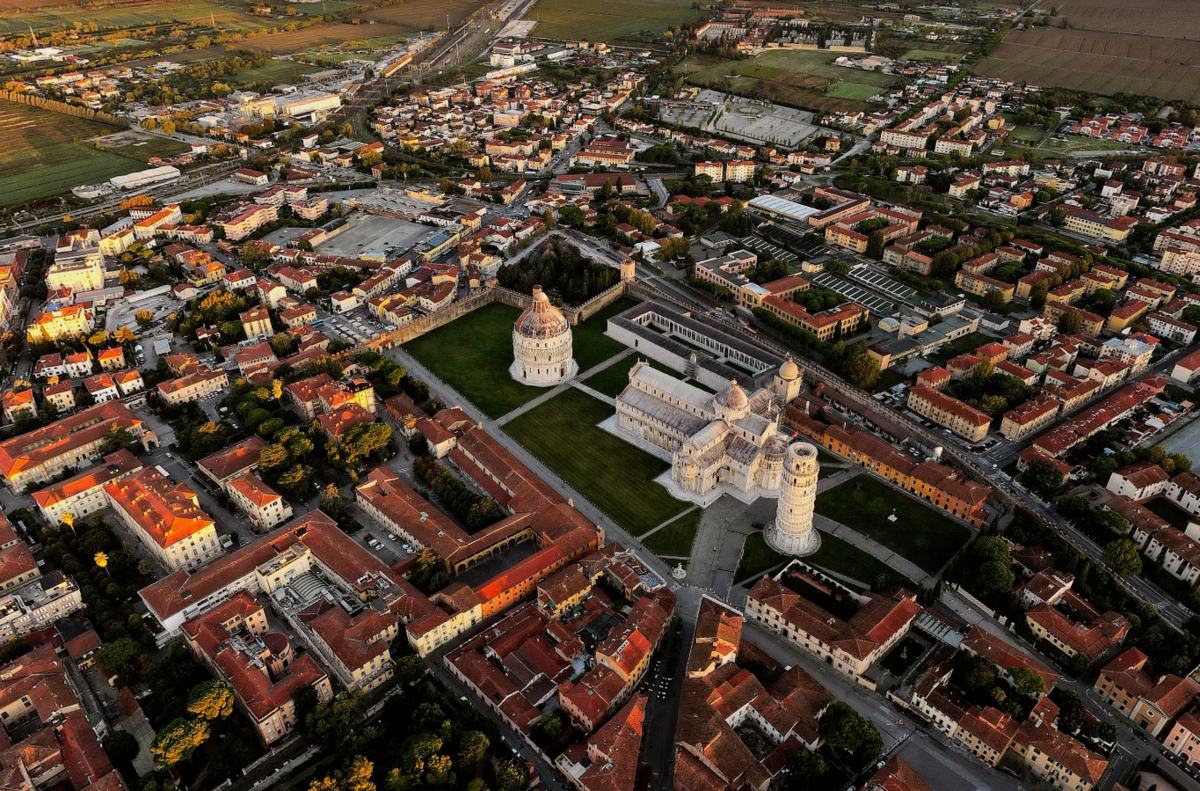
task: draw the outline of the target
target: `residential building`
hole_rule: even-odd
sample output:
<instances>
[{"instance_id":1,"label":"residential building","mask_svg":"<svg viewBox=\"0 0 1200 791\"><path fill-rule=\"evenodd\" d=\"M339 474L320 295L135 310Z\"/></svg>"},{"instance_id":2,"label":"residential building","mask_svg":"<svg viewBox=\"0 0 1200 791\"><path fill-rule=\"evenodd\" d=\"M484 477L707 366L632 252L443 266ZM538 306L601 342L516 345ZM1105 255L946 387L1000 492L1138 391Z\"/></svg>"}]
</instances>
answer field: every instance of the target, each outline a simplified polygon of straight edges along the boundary
<instances>
[{"instance_id":1,"label":"residential building","mask_svg":"<svg viewBox=\"0 0 1200 791\"><path fill-rule=\"evenodd\" d=\"M242 323L243 330L248 340L270 339L274 334L269 313L266 308L258 307L240 314L239 318Z\"/></svg>"},{"instance_id":2,"label":"residential building","mask_svg":"<svg viewBox=\"0 0 1200 791\"><path fill-rule=\"evenodd\" d=\"M312 688L318 703L329 702L333 696L329 677L318 665L311 654L296 655L286 634L270 629L264 608L247 590L241 590L216 607L185 622L181 628L189 647L219 678L230 686L241 709L247 713L264 743L270 745L291 734L299 723L294 698L302 688Z\"/></svg>"},{"instance_id":3,"label":"residential building","mask_svg":"<svg viewBox=\"0 0 1200 791\"><path fill-rule=\"evenodd\" d=\"M52 343L60 339L67 338L72 339L92 332L94 319L89 303L88 305L75 305L52 309L39 314L26 327L27 341L32 344Z\"/></svg>"},{"instance_id":4,"label":"residential building","mask_svg":"<svg viewBox=\"0 0 1200 791\"><path fill-rule=\"evenodd\" d=\"M158 446L158 437L143 425L142 421L120 402L108 402L93 406L43 428L0 442L0 471L11 488L18 491L33 483L49 480L67 468L78 468L99 458L102 446L111 431L120 430L128 431L141 442L143 449L147 451Z\"/></svg>"},{"instance_id":5,"label":"residential building","mask_svg":"<svg viewBox=\"0 0 1200 791\"><path fill-rule=\"evenodd\" d=\"M1130 648L1119 655L1102 669L1093 689L1102 700L1145 732L1158 738L1166 726L1185 710L1200 693L1200 684L1190 678L1182 678L1172 675L1154 676L1149 673L1148 657L1136 648Z\"/></svg>"},{"instance_id":6,"label":"residential building","mask_svg":"<svg viewBox=\"0 0 1200 791\"><path fill-rule=\"evenodd\" d=\"M977 443L986 438L992 419L982 412L950 396L926 387L915 387L910 390L906 404L908 408L934 422L947 428L971 442Z\"/></svg>"},{"instance_id":7,"label":"residential building","mask_svg":"<svg viewBox=\"0 0 1200 791\"><path fill-rule=\"evenodd\" d=\"M748 594L746 615L852 677L859 676L908 632L912 621L921 610L912 594L899 588L883 595L869 592L860 595L845 591L858 606L856 613L846 622L781 584L778 578L792 568L807 569L795 561L775 578L762 577ZM837 584L822 581L819 585Z\"/></svg>"},{"instance_id":8,"label":"residential building","mask_svg":"<svg viewBox=\"0 0 1200 791\"><path fill-rule=\"evenodd\" d=\"M105 483L104 489L117 516L166 567L172 570L198 568L221 555L221 550L213 519L201 509L195 491L186 483L175 484L157 468L146 468L128 476Z\"/></svg>"},{"instance_id":9,"label":"residential building","mask_svg":"<svg viewBox=\"0 0 1200 791\"><path fill-rule=\"evenodd\" d=\"M1003 414L1000 433L1011 440L1020 440L1053 422L1059 413L1060 401L1047 395L1038 395Z\"/></svg>"},{"instance_id":10,"label":"residential building","mask_svg":"<svg viewBox=\"0 0 1200 791\"><path fill-rule=\"evenodd\" d=\"M292 517L292 508L281 496L265 483L252 471L246 471L227 482L224 487L236 506L249 516L254 525L261 529L270 529Z\"/></svg>"},{"instance_id":11,"label":"residential building","mask_svg":"<svg viewBox=\"0 0 1200 791\"><path fill-rule=\"evenodd\" d=\"M77 521L90 514L108 507L109 503L104 485L137 472L144 468L141 461L127 450L123 448L104 457L102 461L63 481L54 484L33 493L33 498L46 522L51 525L59 525L66 517Z\"/></svg>"},{"instance_id":12,"label":"residential building","mask_svg":"<svg viewBox=\"0 0 1200 791\"><path fill-rule=\"evenodd\" d=\"M1119 469L1111 473L1106 485L1107 489L1115 494L1125 496L1135 501L1147 500L1164 492L1167 488L1170 477L1159 465L1144 460Z\"/></svg>"},{"instance_id":13,"label":"residential building","mask_svg":"<svg viewBox=\"0 0 1200 791\"><path fill-rule=\"evenodd\" d=\"M178 378L159 383L157 387L159 397L167 404L172 405L196 401L221 393L228 385L228 375L224 369L210 369L201 365L198 369Z\"/></svg>"}]
</instances>

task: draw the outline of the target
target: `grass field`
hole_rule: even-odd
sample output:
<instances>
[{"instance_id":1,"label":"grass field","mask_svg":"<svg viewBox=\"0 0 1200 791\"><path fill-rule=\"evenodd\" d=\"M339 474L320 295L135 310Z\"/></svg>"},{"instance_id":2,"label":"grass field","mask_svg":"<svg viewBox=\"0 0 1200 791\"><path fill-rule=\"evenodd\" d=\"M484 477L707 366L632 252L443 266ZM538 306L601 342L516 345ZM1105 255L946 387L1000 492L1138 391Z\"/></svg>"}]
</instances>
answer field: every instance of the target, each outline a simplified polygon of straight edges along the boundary
<instances>
[{"instance_id":1,"label":"grass field","mask_svg":"<svg viewBox=\"0 0 1200 791\"><path fill-rule=\"evenodd\" d=\"M581 373L626 350L626 346L604 334L609 318L636 306L638 301L623 297L587 319L573 329L573 355Z\"/></svg>"},{"instance_id":2,"label":"grass field","mask_svg":"<svg viewBox=\"0 0 1200 791\"><path fill-rule=\"evenodd\" d=\"M942 51L927 49L913 49L906 52L901 58L905 60L919 60L950 63L958 63L962 58L962 54L954 52Z\"/></svg>"},{"instance_id":3,"label":"grass field","mask_svg":"<svg viewBox=\"0 0 1200 791\"><path fill-rule=\"evenodd\" d=\"M172 157L190 150L190 146L179 141L131 131L98 138L92 138L91 142L101 147L104 151L144 162L153 157Z\"/></svg>"},{"instance_id":4,"label":"grass field","mask_svg":"<svg viewBox=\"0 0 1200 791\"><path fill-rule=\"evenodd\" d=\"M751 95L760 95L780 102L817 109L862 109L869 106L863 100L898 82L892 75L849 69L834 65L837 53L814 51L777 49L764 52L748 60L731 60L705 55L692 55L676 67L676 74L684 74L690 83Z\"/></svg>"},{"instance_id":5,"label":"grass field","mask_svg":"<svg viewBox=\"0 0 1200 791\"><path fill-rule=\"evenodd\" d=\"M868 475L859 475L817 496L815 510L822 515L857 531L896 552L931 574L936 574L970 537L970 530ZM887 520L893 511L898 519L894 523Z\"/></svg>"},{"instance_id":6,"label":"grass field","mask_svg":"<svg viewBox=\"0 0 1200 791\"><path fill-rule=\"evenodd\" d=\"M671 27L692 22L701 13L687 0L612 0L602 3L581 4L570 0L540 0L525 14L524 19L538 21L532 35L558 39L612 41L636 37L647 33L657 35Z\"/></svg>"},{"instance_id":7,"label":"grass field","mask_svg":"<svg viewBox=\"0 0 1200 791\"><path fill-rule=\"evenodd\" d=\"M504 415L543 392L541 388L529 387L514 381L507 370L513 361L512 342L512 328L521 310L499 303L493 303L474 311L407 344L405 348L433 373L491 417Z\"/></svg>"},{"instance_id":8,"label":"grass field","mask_svg":"<svg viewBox=\"0 0 1200 791\"><path fill-rule=\"evenodd\" d=\"M877 95L882 89L878 87L855 82L843 82L832 85L826 93L830 96L838 98L863 101Z\"/></svg>"},{"instance_id":9,"label":"grass field","mask_svg":"<svg viewBox=\"0 0 1200 791\"><path fill-rule=\"evenodd\" d=\"M121 7L83 8L73 3L29 9L23 6L13 13L6 13L0 20L0 35L27 33L31 27L35 31L68 28L79 22L83 23L94 22L102 30L106 28L127 28L162 23L184 23L201 22L207 26L213 19L220 30L243 32L271 27L283 23L270 19L251 15L248 4L238 8L211 0L165 0L161 1ZM306 14L321 13L318 4L301 12Z\"/></svg>"},{"instance_id":10,"label":"grass field","mask_svg":"<svg viewBox=\"0 0 1200 791\"><path fill-rule=\"evenodd\" d=\"M690 557L695 538L703 513L702 509L697 509L685 514L643 540L643 544L652 551L659 555L671 557Z\"/></svg>"},{"instance_id":11,"label":"grass field","mask_svg":"<svg viewBox=\"0 0 1200 791\"><path fill-rule=\"evenodd\" d=\"M113 127L74 117L14 103L0 101L0 204L12 204L61 194L80 184L99 182L143 168L145 156L136 159L116 153L97 150L78 141L116 131Z\"/></svg>"},{"instance_id":12,"label":"grass field","mask_svg":"<svg viewBox=\"0 0 1200 791\"><path fill-rule=\"evenodd\" d=\"M1135 149L1139 147L1124 143L1072 135L1066 137L1066 142L1059 142L1051 138L1039 145L1032 148L1032 153L1037 156L1052 158L1068 156L1072 153L1082 151L1115 151Z\"/></svg>"},{"instance_id":13,"label":"grass field","mask_svg":"<svg viewBox=\"0 0 1200 791\"><path fill-rule=\"evenodd\" d=\"M612 407L575 389L571 388L507 423L503 430L523 445L616 522L634 535L640 535L683 511L688 504L674 499L653 479L669 468L668 464L636 448L596 425L615 413Z\"/></svg>"},{"instance_id":14,"label":"grass field","mask_svg":"<svg viewBox=\"0 0 1200 791\"><path fill-rule=\"evenodd\" d=\"M805 562L870 586L882 575L887 576L891 583L914 587L912 582L873 556L837 537L821 533L821 548L813 555L803 558ZM782 566L789 558L775 551L766 543L763 533L757 532L748 536L745 543L742 558L735 573L735 581L739 584Z\"/></svg>"},{"instance_id":15,"label":"grass field","mask_svg":"<svg viewBox=\"0 0 1200 791\"><path fill-rule=\"evenodd\" d=\"M292 83L302 81L305 76L319 70L315 67L304 63L275 59L264 66L239 73L230 80L237 85L248 85L258 82L268 82L272 84Z\"/></svg>"},{"instance_id":16,"label":"grass field","mask_svg":"<svg viewBox=\"0 0 1200 791\"><path fill-rule=\"evenodd\" d=\"M939 352L929 355L925 358L940 365L953 357L970 352L982 345L992 342L996 338L979 332L974 332L956 339L944 345Z\"/></svg>"}]
</instances>

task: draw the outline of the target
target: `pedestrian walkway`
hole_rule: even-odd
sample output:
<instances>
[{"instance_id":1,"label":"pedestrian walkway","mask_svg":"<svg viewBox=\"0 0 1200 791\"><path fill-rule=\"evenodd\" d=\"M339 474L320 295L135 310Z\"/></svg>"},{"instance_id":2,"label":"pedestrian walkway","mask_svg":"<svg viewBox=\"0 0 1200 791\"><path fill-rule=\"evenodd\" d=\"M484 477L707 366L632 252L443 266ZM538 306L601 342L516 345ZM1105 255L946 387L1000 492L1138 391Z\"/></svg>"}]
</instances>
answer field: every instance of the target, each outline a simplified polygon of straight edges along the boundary
<instances>
[{"instance_id":1,"label":"pedestrian walkway","mask_svg":"<svg viewBox=\"0 0 1200 791\"><path fill-rule=\"evenodd\" d=\"M697 509L698 506L693 506L681 513L674 515L645 533L641 534L640 538L644 541L648 537L652 535L667 525L679 519Z\"/></svg>"},{"instance_id":2,"label":"pedestrian walkway","mask_svg":"<svg viewBox=\"0 0 1200 791\"><path fill-rule=\"evenodd\" d=\"M585 371L579 373L570 380L554 387L506 414L495 420L496 425L500 426L533 409L565 391L569 387L573 386L610 405L614 405L615 400L581 383L581 380L585 379L634 353L631 348L626 350ZM428 381L436 379L423 368L419 368L426 373L422 376ZM442 383L442 387L449 391L454 392L450 387ZM459 403L463 400L458 397Z\"/></svg>"},{"instance_id":3,"label":"pedestrian walkway","mask_svg":"<svg viewBox=\"0 0 1200 791\"><path fill-rule=\"evenodd\" d=\"M890 567L915 582L930 588L937 582L934 578L914 563L872 539L853 529L818 514L814 514L814 526L822 532L832 535L851 544L875 557Z\"/></svg>"}]
</instances>

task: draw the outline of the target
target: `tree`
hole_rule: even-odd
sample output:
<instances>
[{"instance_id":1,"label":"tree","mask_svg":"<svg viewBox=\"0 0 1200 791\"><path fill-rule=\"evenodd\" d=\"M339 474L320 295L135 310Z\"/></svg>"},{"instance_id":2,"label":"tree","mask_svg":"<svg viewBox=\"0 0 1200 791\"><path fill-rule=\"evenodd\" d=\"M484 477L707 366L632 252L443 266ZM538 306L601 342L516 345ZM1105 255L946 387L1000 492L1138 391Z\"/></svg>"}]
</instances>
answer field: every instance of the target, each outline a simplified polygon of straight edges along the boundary
<instances>
[{"instance_id":1,"label":"tree","mask_svg":"<svg viewBox=\"0 0 1200 791\"><path fill-rule=\"evenodd\" d=\"M869 233L867 247L865 253L868 257L878 260L882 259L884 250L885 242L884 236L882 230L876 230Z\"/></svg>"},{"instance_id":2,"label":"tree","mask_svg":"<svg viewBox=\"0 0 1200 791\"><path fill-rule=\"evenodd\" d=\"M191 690L187 705L188 711L203 720L223 719L232 713L234 705L234 696L230 687L222 682L213 679L199 683Z\"/></svg>"},{"instance_id":3,"label":"tree","mask_svg":"<svg viewBox=\"0 0 1200 791\"><path fill-rule=\"evenodd\" d=\"M1029 668L1018 666L1012 666L1006 669L1018 694L1031 696L1042 694L1045 690L1045 683L1043 677Z\"/></svg>"},{"instance_id":4,"label":"tree","mask_svg":"<svg viewBox=\"0 0 1200 791\"><path fill-rule=\"evenodd\" d=\"M259 466L264 472L287 464L290 459L288 449L279 444L271 444L264 447L260 453L259 462Z\"/></svg>"},{"instance_id":5,"label":"tree","mask_svg":"<svg viewBox=\"0 0 1200 791\"><path fill-rule=\"evenodd\" d=\"M318 705L306 718L306 726L316 742L329 754L353 754L357 752L360 740L357 730L366 710L364 693L357 691L342 693L330 701Z\"/></svg>"},{"instance_id":6,"label":"tree","mask_svg":"<svg viewBox=\"0 0 1200 791\"><path fill-rule=\"evenodd\" d=\"M309 791L375 791L376 787L371 779L373 764L363 756L356 754L344 771L336 771L319 779L314 779L309 787Z\"/></svg>"},{"instance_id":7,"label":"tree","mask_svg":"<svg viewBox=\"0 0 1200 791\"><path fill-rule=\"evenodd\" d=\"M1003 309L1005 302L999 289L991 288L984 296L981 301L981 306L990 311L998 311Z\"/></svg>"},{"instance_id":8,"label":"tree","mask_svg":"<svg viewBox=\"0 0 1200 791\"><path fill-rule=\"evenodd\" d=\"M826 741L830 746L850 754L859 766L865 765L876 758L883 749L883 740L875 724L864 718L848 704L838 701L829 706L821 720L821 724L826 733Z\"/></svg>"},{"instance_id":9,"label":"tree","mask_svg":"<svg viewBox=\"0 0 1200 791\"><path fill-rule=\"evenodd\" d=\"M154 314L152 311L143 309L136 312L134 317L139 327L144 330L152 324L154 320Z\"/></svg>"},{"instance_id":10,"label":"tree","mask_svg":"<svg viewBox=\"0 0 1200 791\"><path fill-rule=\"evenodd\" d=\"M1082 328L1082 314L1078 311L1068 311L1060 314L1057 324L1057 328L1061 334L1074 334L1080 332Z\"/></svg>"},{"instance_id":11,"label":"tree","mask_svg":"<svg viewBox=\"0 0 1200 791\"><path fill-rule=\"evenodd\" d=\"M158 732L150 748L156 762L166 766L173 766L179 762L190 758L198 747L209 738L210 732L208 723L204 721L177 718Z\"/></svg>"},{"instance_id":12,"label":"tree","mask_svg":"<svg viewBox=\"0 0 1200 791\"><path fill-rule=\"evenodd\" d=\"M1085 703L1079 693L1072 690L1063 690L1057 697L1056 702L1059 706L1058 728L1062 733L1075 734L1084 723L1086 714Z\"/></svg>"},{"instance_id":13,"label":"tree","mask_svg":"<svg viewBox=\"0 0 1200 791\"><path fill-rule=\"evenodd\" d=\"M142 450L141 442L133 432L114 423L109 428L101 445L101 455L107 455L121 449L125 449L134 452Z\"/></svg>"},{"instance_id":14,"label":"tree","mask_svg":"<svg viewBox=\"0 0 1200 791\"><path fill-rule=\"evenodd\" d=\"M1077 677L1085 673L1088 669L1091 663L1091 659L1089 655L1083 652L1078 652L1069 660L1065 667L1068 673Z\"/></svg>"},{"instance_id":15,"label":"tree","mask_svg":"<svg viewBox=\"0 0 1200 791\"><path fill-rule=\"evenodd\" d=\"M134 639L127 637L123 637L104 645L98 656L99 663L110 672L126 676L132 675L134 661L141 656L141 647Z\"/></svg>"},{"instance_id":16,"label":"tree","mask_svg":"<svg viewBox=\"0 0 1200 791\"><path fill-rule=\"evenodd\" d=\"M120 345L125 345L133 342L137 338L128 326L121 326L110 335L110 339L114 342Z\"/></svg>"},{"instance_id":17,"label":"tree","mask_svg":"<svg viewBox=\"0 0 1200 791\"><path fill-rule=\"evenodd\" d=\"M853 385L865 390L869 390L875 386L879 376L879 362L864 352L860 354L853 354L845 360L842 371L847 380Z\"/></svg>"},{"instance_id":18,"label":"tree","mask_svg":"<svg viewBox=\"0 0 1200 791\"><path fill-rule=\"evenodd\" d=\"M137 739L130 733L120 730L113 730L104 740L102 744L104 750L114 764L120 766L131 764L138 754L140 749Z\"/></svg>"},{"instance_id":19,"label":"tree","mask_svg":"<svg viewBox=\"0 0 1200 791\"><path fill-rule=\"evenodd\" d=\"M478 731L468 731L461 736L458 743L459 752L457 758L460 763L467 767L474 767L484 758L491 743L486 735Z\"/></svg>"},{"instance_id":20,"label":"tree","mask_svg":"<svg viewBox=\"0 0 1200 791\"><path fill-rule=\"evenodd\" d=\"M1134 576L1141 573L1142 567L1142 561L1136 545L1128 538L1120 538L1112 541L1106 546L1103 555L1105 563L1117 573L1123 576Z\"/></svg>"},{"instance_id":21,"label":"tree","mask_svg":"<svg viewBox=\"0 0 1200 791\"><path fill-rule=\"evenodd\" d=\"M1048 497L1057 493L1062 487L1065 479L1063 473L1057 464L1047 459L1036 459L1029 462L1022 477L1022 481L1037 494Z\"/></svg>"},{"instance_id":22,"label":"tree","mask_svg":"<svg viewBox=\"0 0 1200 791\"><path fill-rule=\"evenodd\" d=\"M401 685L410 685L423 679L427 672L427 668L422 658L416 655L408 655L394 661L396 678Z\"/></svg>"},{"instance_id":23,"label":"tree","mask_svg":"<svg viewBox=\"0 0 1200 791\"><path fill-rule=\"evenodd\" d=\"M514 760L507 760L499 763L496 768L496 775L497 791L524 791L528 783L528 774L523 764Z\"/></svg>"},{"instance_id":24,"label":"tree","mask_svg":"<svg viewBox=\"0 0 1200 791\"><path fill-rule=\"evenodd\" d=\"M818 752L805 749L798 749L788 761L788 791L807 791L811 788L821 786L820 782L827 774L829 770L827 762Z\"/></svg>"},{"instance_id":25,"label":"tree","mask_svg":"<svg viewBox=\"0 0 1200 791\"><path fill-rule=\"evenodd\" d=\"M392 429L386 424L381 422L373 422L357 425L348 430L341 444L348 464L355 467L358 462L368 459L380 454L387 448L393 437Z\"/></svg>"},{"instance_id":26,"label":"tree","mask_svg":"<svg viewBox=\"0 0 1200 791\"><path fill-rule=\"evenodd\" d=\"M961 685L967 690L978 693L986 691L995 685L997 677L997 667L992 661L981 655L976 654L967 657L960 668Z\"/></svg>"},{"instance_id":27,"label":"tree","mask_svg":"<svg viewBox=\"0 0 1200 791\"><path fill-rule=\"evenodd\" d=\"M1095 461L1092 466L1092 472L1097 481L1102 485L1106 483L1113 472L1118 469L1118 462L1111 456L1105 456Z\"/></svg>"}]
</instances>

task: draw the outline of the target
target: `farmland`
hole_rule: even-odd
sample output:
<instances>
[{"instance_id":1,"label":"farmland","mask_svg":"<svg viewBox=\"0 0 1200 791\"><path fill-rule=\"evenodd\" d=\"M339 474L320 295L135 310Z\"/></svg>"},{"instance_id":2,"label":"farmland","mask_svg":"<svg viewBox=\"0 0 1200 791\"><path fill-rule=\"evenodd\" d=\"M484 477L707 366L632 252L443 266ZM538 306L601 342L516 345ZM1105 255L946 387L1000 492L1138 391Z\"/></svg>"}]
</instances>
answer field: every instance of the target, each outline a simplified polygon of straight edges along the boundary
<instances>
[{"instance_id":1,"label":"farmland","mask_svg":"<svg viewBox=\"0 0 1200 791\"><path fill-rule=\"evenodd\" d=\"M485 4L479 0L443 0L436 2L429 0L407 0L400 4L365 10L358 15L364 20L368 20L377 24L395 25L405 30L414 32L429 29L445 29L448 15L450 26L457 26L473 12Z\"/></svg>"},{"instance_id":2,"label":"farmland","mask_svg":"<svg viewBox=\"0 0 1200 791\"><path fill-rule=\"evenodd\" d=\"M839 54L827 52L782 49L766 51L749 60L729 60L708 56L690 56L675 71L683 74L693 84L720 89L756 98L767 98L786 104L824 111L864 109L870 107L864 100L897 82L896 78L889 75L845 68L832 64Z\"/></svg>"},{"instance_id":3,"label":"farmland","mask_svg":"<svg viewBox=\"0 0 1200 791\"><path fill-rule=\"evenodd\" d=\"M1148 0L1134 4L1113 0L1067 0L1058 6L1058 20L1069 20L1069 26L1014 30L977 68L982 75L1110 95L1120 93L1146 94L1168 100L1200 101L1200 41L1200 25L1184 0Z\"/></svg>"},{"instance_id":4,"label":"farmland","mask_svg":"<svg viewBox=\"0 0 1200 791\"><path fill-rule=\"evenodd\" d=\"M4 204L11 204L60 194L79 184L96 182L141 169L148 154L136 148L136 157L124 146L118 149L121 154L98 150L76 141L114 132L112 127L75 117L8 102L0 102L0 194Z\"/></svg>"},{"instance_id":5,"label":"farmland","mask_svg":"<svg viewBox=\"0 0 1200 791\"><path fill-rule=\"evenodd\" d=\"M634 38L647 33L656 35L671 27L693 21L699 14L688 0L612 0L608 2L583 5L572 0L539 0L523 18L538 21L532 34L541 37L575 40L581 39L611 41Z\"/></svg>"},{"instance_id":6,"label":"farmland","mask_svg":"<svg viewBox=\"0 0 1200 791\"><path fill-rule=\"evenodd\" d=\"M84 10L74 4L49 5L32 8L23 3L14 7L8 3L2 3L10 10L0 20L0 35L25 34L31 29L35 31L52 30L72 27L76 23L94 23L102 30L109 28L130 28L162 23L174 25L198 23L208 25L214 21L223 32L247 32L280 24L273 20L251 15L248 6L223 5L215 0L164 0L121 7L110 7ZM309 14L321 12L318 4L305 12Z\"/></svg>"}]
</instances>

